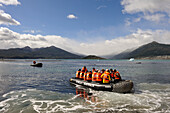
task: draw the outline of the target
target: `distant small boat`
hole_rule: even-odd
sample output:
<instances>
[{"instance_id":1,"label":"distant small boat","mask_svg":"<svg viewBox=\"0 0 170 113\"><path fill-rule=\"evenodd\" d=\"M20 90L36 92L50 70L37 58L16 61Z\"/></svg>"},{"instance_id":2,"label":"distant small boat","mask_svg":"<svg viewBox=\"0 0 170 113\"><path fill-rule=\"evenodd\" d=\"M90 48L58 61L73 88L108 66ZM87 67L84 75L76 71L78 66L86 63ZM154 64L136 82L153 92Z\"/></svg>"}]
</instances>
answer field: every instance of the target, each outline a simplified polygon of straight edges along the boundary
<instances>
[{"instance_id":1,"label":"distant small boat","mask_svg":"<svg viewBox=\"0 0 170 113\"><path fill-rule=\"evenodd\" d=\"M141 64L141 62L136 62L136 64Z\"/></svg>"},{"instance_id":2,"label":"distant small boat","mask_svg":"<svg viewBox=\"0 0 170 113\"><path fill-rule=\"evenodd\" d=\"M134 61L134 58L130 58L129 61Z\"/></svg>"},{"instance_id":3,"label":"distant small boat","mask_svg":"<svg viewBox=\"0 0 170 113\"><path fill-rule=\"evenodd\" d=\"M30 65L30 66L37 67L42 67L43 64L41 63L38 63L34 64Z\"/></svg>"}]
</instances>

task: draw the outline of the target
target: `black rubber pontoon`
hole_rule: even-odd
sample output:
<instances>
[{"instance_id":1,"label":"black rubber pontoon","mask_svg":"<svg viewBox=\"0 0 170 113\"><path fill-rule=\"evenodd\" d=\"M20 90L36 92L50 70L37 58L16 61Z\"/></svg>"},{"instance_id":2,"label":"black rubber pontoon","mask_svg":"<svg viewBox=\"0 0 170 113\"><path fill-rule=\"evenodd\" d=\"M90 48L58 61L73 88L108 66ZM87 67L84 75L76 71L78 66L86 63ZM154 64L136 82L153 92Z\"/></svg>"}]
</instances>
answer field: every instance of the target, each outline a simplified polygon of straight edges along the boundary
<instances>
[{"instance_id":1,"label":"black rubber pontoon","mask_svg":"<svg viewBox=\"0 0 170 113\"><path fill-rule=\"evenodd\" d=\"M133 82L130 80L123 80L117 83L103 84L96 83L84 81L84 80L73 78L72 79L71 77L70 82L74 84L78 84L84 86L89 87L93 89L107 91L111 91L121 93L128 93L132 91L133 86Z\"/></svg>"},{"instance_id":2,"label":"black rubber pontoon","mask_svg":"<svg viewBox=\"0 0 170 113\"><path fill-rule=\"evenodd\" d=\"M29 66L38 67L42 67L43 64L41 63L36 63L38 64L33 64Z\"/></svg>"}]
</instances>

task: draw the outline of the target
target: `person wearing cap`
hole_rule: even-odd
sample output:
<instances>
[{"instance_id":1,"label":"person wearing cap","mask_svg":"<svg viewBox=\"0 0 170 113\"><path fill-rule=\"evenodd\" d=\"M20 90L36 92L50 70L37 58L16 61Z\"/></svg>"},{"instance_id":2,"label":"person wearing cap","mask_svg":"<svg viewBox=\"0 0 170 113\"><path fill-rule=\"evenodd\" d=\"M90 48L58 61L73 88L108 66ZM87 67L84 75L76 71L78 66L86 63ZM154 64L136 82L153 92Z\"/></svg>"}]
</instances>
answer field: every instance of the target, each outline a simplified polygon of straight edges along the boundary
<instances>
[{"instance_id":1,"label":"person wearing cap","mask_svg":"<svg viewBox=\"0 0 170 113\"><path fill-rule=\"evenodd\" d=\"M110 76L110 74L109 69L105 69L107 70L101 75L102 80L103 78L103 83L105 84L109 84L111 79Z\"/></svg>"}]
</instances>

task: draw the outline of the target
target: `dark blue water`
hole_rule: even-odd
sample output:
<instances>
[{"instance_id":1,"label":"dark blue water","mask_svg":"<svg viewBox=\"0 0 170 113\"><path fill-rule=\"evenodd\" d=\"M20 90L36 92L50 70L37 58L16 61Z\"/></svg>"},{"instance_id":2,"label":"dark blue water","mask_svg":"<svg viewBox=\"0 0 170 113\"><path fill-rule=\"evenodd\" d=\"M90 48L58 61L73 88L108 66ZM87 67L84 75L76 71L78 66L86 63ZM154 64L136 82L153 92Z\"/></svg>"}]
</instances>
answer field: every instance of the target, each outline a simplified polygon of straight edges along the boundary
<instances>
[{"instance_id":1,"label":"dark blue water","mask_svg":"<svg viewBox=\"0 0 170 113\"><path fill-rule=\"evenodd\" d=\"M62 112L129 112L135 113L137 112L141 113L148 112L170 112L170 60L140 60L129 62L131 61L125 60L36 60L39 62L43 62L43 68L31 67L30 65L33 60L13 60L11 61L1 61L0 64L0 112L9 113L24 113L26 112L31 113ZM89 89L79 86L74 86L70 85L69 78L74 77L77 70L85 66L90 70L94 67L97 69L111 69L109 68L117 69L120 73L123 79L133 80L136 93L125 94L121 94L112 92L101 91L97 91ZM140 61L141 65L136 63Z\"/></svg>"}]
</instances>

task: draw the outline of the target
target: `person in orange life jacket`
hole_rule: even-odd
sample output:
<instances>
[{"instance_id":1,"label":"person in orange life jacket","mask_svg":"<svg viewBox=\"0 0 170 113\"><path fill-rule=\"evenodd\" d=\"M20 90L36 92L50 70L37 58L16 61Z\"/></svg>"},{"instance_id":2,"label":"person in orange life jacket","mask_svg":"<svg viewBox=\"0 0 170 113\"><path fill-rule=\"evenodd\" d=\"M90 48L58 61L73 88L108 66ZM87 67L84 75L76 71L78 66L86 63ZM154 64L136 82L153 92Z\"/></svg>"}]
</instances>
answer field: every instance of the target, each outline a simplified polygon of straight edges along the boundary
<instances>
[{"instance_id":1,"label":"person in orange life jacket","mask_svg":"<svg viewBox=\"0 0 170 113\"><path fill-rule=\"evenodd\" d=\"M114 77L114 72L112 68L110 70L110 74L112 80Z\"/></svg>"},{"instance_id":2,"label":"person in orange life jacket","mask_svg":"<svg viewBox=\"0 0 170 113\"><path fill-rule=\"evenodd\" d=\"M87 79L87 75L88 71L87 70L84 74L84 75L83 77L85 82Z\"/></svg>"},{"instance_id":3,"label":"person in orange life jacket","mask_svg":"<svg viewBox=\"0 0 170 113\"><path fill-rule=\"evenodd\" d=\"M88 71L90 72L87 72L86 79L89 83L90 82L92 81L92 71Z\"/></svg>"},{"instance_id":4,"label":"person in orange life jacket","mask_svg":"<svg viewBox=\"0 0 170 113\"><path fill-rule=\"evenodd\" d=\"M80 74L80 77L79 78L83 80L84 78L84 73L85 73L83 69Z\"/></svg>"},{"instance_id":5,"label":"person in orange life jacket","mask_svg":"<svg viewBox=\"0 0 170 113\"><path fill-rule=\"evenodd\" d=\"M92 74L92 81L95 82L96 82L97 71L94 71Z\"/></svg>"},{"instance_id":6,"label":"person in orange life jacket","mask_svg":"<svg viewBox=\"0 0 170 113\"><path fill-rule=\"evenodd\" d=\"M122 80L119 72L115 69L114 70L114 82L116 83Z\"/></svg>"},{"instance_id":7,"label":"person in orange life jacket","mask_svg":"<svg viewBox=\"0 0 170 113\"><path fill-rule=\"evenodd\" d=\"M102 79L101 76L102 74L100 70L99 69L96 75L96 82L98 83L102 83Z\"/></svg>"},{"instance_id":8,"label":"person in orange life jacket","mask_svg":"<svg viewBox=\"0 0 170 113\"><path fill-rule=\"evenodd\" d=\"M78 79L80 77L81 69L79 69L76 73L76 78Z\"/></svg>"},{"instance_id":9,"label":"person in orange life jacket","mask_svg":"<svg viewBox=\"0 0 170 113\"><path fill-rule=\"evenodd\" d=\"M109 84L111 79L110 77L110 73L108 69L106 69L106 70L101 76L102 79L103 77L103 83L105 84Z\"/></svg>"},{"instance_id":10,"label":"person in orange life jacket","mask_svg":"<svg viewBox=\"0 0 170 113\"><path fill-rule=\"evenodd\" d=\"M82 72L84 69L84 72L88 71L85 65L82 69Z\"/></svg>"},{"instance_id":11,"label":"person in orange life jacket","mask_svg":"<svg viewBox=\"0 0 170 113\"><path fill-rule=\"evenodd\" d=\"M96 71L96 69L94 67L92 70L92 73Z\"/></svg>"}]
</instances>

